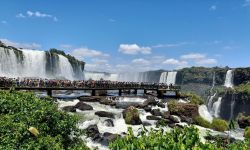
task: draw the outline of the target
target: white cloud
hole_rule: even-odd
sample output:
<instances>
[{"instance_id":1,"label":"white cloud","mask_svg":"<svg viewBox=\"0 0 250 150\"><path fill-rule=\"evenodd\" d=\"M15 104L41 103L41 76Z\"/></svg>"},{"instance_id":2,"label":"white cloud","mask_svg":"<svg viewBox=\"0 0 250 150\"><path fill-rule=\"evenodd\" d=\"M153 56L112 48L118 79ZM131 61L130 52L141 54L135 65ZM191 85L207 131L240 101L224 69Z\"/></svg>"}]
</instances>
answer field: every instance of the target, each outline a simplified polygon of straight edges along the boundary
<instances>
[{"instance_id":1,"label":"white cloud","mask_svg":"<svg viewBox=\"0 0 250 150\"><path fill-rule=\"evenodd\" d=\"M86 57L108 57L111 55L107 54L106 54L100 51L88 49L89 48L76 48L78 49L74 49L71 53L72 55L80 59L84 59Z\"/></svg>"},{"instance_id":2,"label":"white cloud","mask_svg":"<svg viewBox=\"0 0 250 150\"><path fill-rule=\"evenodd\" d=\"M137 58L139 59L133 59L132 62L133 64L138 65L144 65L142 66L147 65L151 64L150 63L148 60L142 58Z\"/></svg>"},{"instance_id":3,"label":"white cloud","mask_svg":"<svg viewBox=\"0 0 250 150\"><path fill-rule=\"evenodd\" d=\"M187 61L179 60L173 58L167 59L161 63L165 65L170 65L171 66L175 69L178 69L183 68L188 66L188 62Z\"/></svg>"},{"instance_id":4,"label":"white cloud","mask_svg":"<svg viewBox=\"0 0 250 150\"><path fill-rule=\"evenodd\" d=\"M250 6L250 0L245 0L244 4L241 6L245 7Z\"/></svg>"},{"instance_id":5,"label":"white cloud","mask_svg":"<svg viewBox=\"0 0 250 150\"><path fill-rule=\"evenodd\" d=\"M119 52L121 52L125 54L128 54L133 55L141 53L142 54L151 54L151 48L149 47L141 47L136 44L120 44L119 48Z\"/></svg>"},{"instance_id":6,"label":"white cloud","mask_svg":"<svg viewBox=\"0 0 250 150\"><path fill-rule=\"evenodd\" d=\"M217 60L212 58L206 58L208 57L204 54L196 53L189 53L191 54L186 54L181 56L180 58L187 61L191 61L195 63L196 65L200 65L204 66L209 65L217 64Z\"/></svg>"},{"instance_id":7,"label":"white cloud","mask_svg":"<svg viewBox=\"0 0 250 150\"><path fill-rule=\"evenodd\" d=\"M186 60L191 60L196 59L194 60L201 59L202 59L206 57L206 55L198 53L189 53L191 54L186 54L181 56L180 58Z\"/></svg>"},{"instance_id":8,"label":"white cloud","mask_svg":"<svg viewBox=\"0 0 250 150\"><path fill-rule=\"evenodd\" d=\"M174 43L170 44L172 43L168 44L158 44L151 47L153 48L166 48L173 47L177 47L185 45L190 44L189 42L183 42L179 43Z\"/></svg>"},{"instance_id":9,"label":"white cloud","mask_svg":"<svg viewBox=\"0 0 250 150\"><path fill-rule=\"evenodd\" d=\"M212 5L209 9L210 11L214 11L218 8L217 7L216 5Z\"/></svg>"},{"instance_id":10,"label":"white cloud","mask_svg":"<svg viewBox=\"0 0 250 150\"><path fill-rule=\"evenodd\" d=\"M94 58L95 59L91 59L91 61L97 64L104 64L108 63L108 60L104 59L100 59Z\"/></svg>"},{"instance_id":11,"label":"white cloud","mask_svg":"<svg viewBox=\"0 0 250 150\"><path fill-rule=\"evenodd\" d=\"M0 39L0 41L1 41L6 44L6 45L11 46L18 48L35 49L37 49L41 48L41 45L36 43L20 43L8 40L9 39Z\"/></svg>"},{"instance_id":12,"label":"white cloud","mask_svg":"<svg viewBox=\"0 0 250 150\"><path fill-rule=\"evenodd\" d=\"M3 20L0 22L3 24L7 24L7 21Z\"/></svg>"},{"instance_id":13,"label":"white cloud","mask_svg":"<svg viewBox=\"0 0 250 150\"><path fill-rule=\"evenodd\" d=\"M42 13L38 11L33 11L35 12L29 11L27 11L26 14L20 13L15 16L18 18L25 18L29 17L32 18L30 17L39 18L49 18L56 22L57 21L58 21L57 17L54 16L50 14Z\"/></svg>"},{"instance_id":14,"label":"white cloud","mask_svg":"<svg viewBox=\"0 0 250 150\"><path fill-rule=\"evenodd\" d=\"M217 64L217 60L215 59L210 58L206 58L206 59L197 60L196 63L196 64L201 65L210 65Z\"/></svg>"}]
</instances>

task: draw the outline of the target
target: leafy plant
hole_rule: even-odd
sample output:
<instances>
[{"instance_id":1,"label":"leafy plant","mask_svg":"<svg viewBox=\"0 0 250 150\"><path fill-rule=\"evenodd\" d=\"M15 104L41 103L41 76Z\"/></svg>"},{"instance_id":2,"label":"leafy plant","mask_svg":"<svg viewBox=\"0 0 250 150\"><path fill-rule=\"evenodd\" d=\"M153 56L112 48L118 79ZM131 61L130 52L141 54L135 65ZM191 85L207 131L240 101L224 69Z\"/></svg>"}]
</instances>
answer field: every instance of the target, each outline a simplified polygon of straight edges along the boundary
<instances>
[{"instance_id":1,"label":"leafy plant","mask_svg":"<svg viewBox=\"0 0 250 150\"><path fill-rule=\"evenodd\" d=\"M224 120L216 118L214 118L211 125L212 125L212 128L217 131L223 132L227 130L228 128L228 123Z\"/></svg>"}]
</instances>

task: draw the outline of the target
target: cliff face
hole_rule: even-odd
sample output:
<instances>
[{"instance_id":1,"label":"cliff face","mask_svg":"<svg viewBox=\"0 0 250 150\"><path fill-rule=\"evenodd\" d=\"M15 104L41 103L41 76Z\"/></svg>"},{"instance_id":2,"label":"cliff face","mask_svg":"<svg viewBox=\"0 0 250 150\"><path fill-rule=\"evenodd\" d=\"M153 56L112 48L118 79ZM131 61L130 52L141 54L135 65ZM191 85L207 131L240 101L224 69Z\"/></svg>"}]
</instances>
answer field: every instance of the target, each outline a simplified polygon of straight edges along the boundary
<instances>
[{"instance_id":1,"label":"cliff face","mask_svg":"<svg viewBox=\"0 0 250 150\"><path fill-rule=\"evenodd\" d=\"M238 85L243 84L249 82L250 82L250 67L246 68L236 68L234 71L234 81L233 79L234 85Z\"/></svg>"}]
</instances>

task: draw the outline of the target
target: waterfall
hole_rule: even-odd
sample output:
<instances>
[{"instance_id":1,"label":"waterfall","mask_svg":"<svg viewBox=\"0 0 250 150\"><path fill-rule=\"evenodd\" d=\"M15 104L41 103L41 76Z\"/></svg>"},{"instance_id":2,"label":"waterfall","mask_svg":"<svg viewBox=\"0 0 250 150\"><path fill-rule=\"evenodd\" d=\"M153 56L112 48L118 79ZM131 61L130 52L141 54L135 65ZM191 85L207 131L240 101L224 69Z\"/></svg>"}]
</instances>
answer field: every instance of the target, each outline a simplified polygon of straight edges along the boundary
<instances>
[{"instance_id":1,"label":"waterfall","mask_svg":"<svg viewBox=\"0 0 250 150\"><path fill-rule=\"evenodd\" d=\"M160 78L159 83L166 83L167 81L167 77L168 73L166 72L162 72Z\"/></svg>"},{"instance_id":2,"label":"waterfall","mask_svg":"<svg viewBox=\"0 0 250 150\"><path fill-rule=\"evenodd\" d=\"M211 96L209 96L207 107L210 113L211 113L213 104L213 100L217 93L213 93L215 94Z\"/></svg>"},{"instance_id":3,"label":"waterfall","mask_svg":"<svg viewBox=\"0 0 250 150\"><path fill-rule=\"evenodd\" d=\"M209 112L206 105L203 105L199 106L198 112L199 110L199 115L206 120L210 122L212 122L213 118L212 116Z\"/></svg>"},{"instance_id":4,"label":"waterfall","mask_svg":"<svg viewBox=\"0 0 250 150\"><path fill-rule=\"evenodd\" d=\"M226 74L225 82L224 86L228 88L232 88L233 86L233 82L232 84L233 80L233 71L232 70L228 70Z\"/></svg>"},{"instance_id":5,"label":"waterfall","mask_svg":"<svg viewBox=\"0 0 250 150\"><path fill-rule=\"evenodd\" d=\"M74 79L73 75L74 75L73 69L67 58L61 55L57 55L59 56L59 66L58 70L59 70L58 74L60 77L64 77L68 79L72 80Z\"/></svg>"},{"instance_id":6,"label":"waterfall","mask_svg":"<svg viewBox=\"0 0 250 150\"><path fill-rule=\"evenodd\" d=\"M177 72L168 72L167 79L167 80L166 84L170 85L168 84L173 84L173 86L176 82L176 78Z\"/></svg>"},{"instance_id":7,"label":"waterfall","mask_svg":"<svg viewBox=\"0 0 250 150\"><path fill-rule=\"evenodd\" d=\"M13 50L8 50L4 48L0 47L0 75L3 76L13 77L18 75L19 73L20 75L21 62L17 59L16 55Z\"/></svg>"},{"instance_id":8,"label":"waterfall","mask_svg":"<svg viewBox=\"0 0 250 150\"><path fill-rule=\"evenodd\" d=\"M80 69L75 69L75 73L72 65L66 57L59 54L36 50L22 49L0 47L0 76L15 77L23 77L46 78L55 78L59 77L65 79L73 80L77 78L77 76L80 78L78 73L82 72L80 67L75 65L75 67Z\"/></svg>"},{"instance_id":9,"label":"waterfall","mask_svg":"<svg viewBox=\"0 0 250 150\"><path fill-rule=\"evenodd\" d=\"M234 116L234 112L235 100L235 95L233 92L232 97L232 99L230 105L230 120L232 120Z\"/></svg>"},{"instance_id":10,"label":"waterfall","mask_svg":"<svg viewBox=\"0 0 250 150\"><path fill-rule=\"evenodd\" d=\"M217 118L220 117L220 113L221 103L222 97L219 97L217 101L213 104L213 109L212 107L213 112L213 116Z\"/></svg>"}]
</instances>

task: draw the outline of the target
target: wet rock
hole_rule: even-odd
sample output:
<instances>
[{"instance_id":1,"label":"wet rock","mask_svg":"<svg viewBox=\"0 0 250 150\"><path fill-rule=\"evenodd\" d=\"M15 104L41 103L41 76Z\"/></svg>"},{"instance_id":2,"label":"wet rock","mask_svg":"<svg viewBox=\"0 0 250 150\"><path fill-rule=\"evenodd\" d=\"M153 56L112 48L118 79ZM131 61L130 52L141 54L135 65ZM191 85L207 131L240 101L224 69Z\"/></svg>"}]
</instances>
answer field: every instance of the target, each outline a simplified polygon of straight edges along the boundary
<instances>
[{"instance_id":1,"label":"wet rock","mask_svg":"<svg viewBox=\"0 0 250 150\"><path fill-rule=\"evenodd\" d=\"M88 97L90 96L82 96L78 98L80 101L87 102L98 102L102 99L100 97L94 96Z\"/></svg>"},{"instance_id":2,"label":"wet rock","mask_svg":"<svg viewBox=\"0 0 250 150\"><path fill-rule=\"evenodd\" d=\"M176 123L180 123L180 121L178 117L176 116L170 115L169 119L173 122Z\"/></svg>"},{"instance_id":3,"label":"wet rock","mask_svg":"<svg viewBox=\"0 0 250 150\"><path fill-rule=\"evenodd\" d=\"M129 107L122 112L123 116L124 120L125 118L125 122L126 124L137 125L142 124L142 122L140 118L139 112L135 107L131 106Z\"/></svg>"},{"instance_id":4,"label":"wet rock","mask_svg":"<svg viewBox=\"0 0 250 150\"><path fill-rule=\"evenodd\" d=\"M103 135L101 143L104 145L108 146L109 143L114 141L119 137L121 136L118 134L114 134L107 132L106 131Z\"/></svg>"},{"instance_id":5,"label":"wet rock","mask_svg":"<svg viewBox=\"0 0 250 150\"><path fill-rule=\"evenodd\" d=\"M162 112L161 114L160 109L153 109L153 111L152 109L150 113L155 116L162 116Z\"/></svg>"},{"instance_id":6,"label":"wet rock","mask_svg":"<svg viewBox=\"0 0 250 150\"><path fill-rule=\"evenodd\" d=\"M177 103L168 103L168 107L171 115L175 115L180 117L181 118L190 118L195 119L195 117L199 116L198 107L197 105L188 103L181 103L175 102Z\"/></svg>"},{"instance_id":7,"label":"wet rock","mask_svg":"<svg viewBox=\"0 0 250 150\"><path fill-rule=\"evenodd\" d=\"M173 128L177 126L173 123L167 125L171 128Z\"/></svg>"},{"instance_id":8,"label":"wet rock","mask_svg":"<svg viewBox=\"0 0 250 150\"><path fill-rule=\"evenodd\" d=\"M149 106L145 106L147 107L144 107L144 110L147 112L149 112L153 109Z\"/></svg>"},{"instance_id":9,"label":"wet rock","mask_svg":"<svg viewBox=\"0 0 250 150\"><path fill-rule=\"evenodd\" d=\"M62 108L63 111L70 112L76 112L76 110L75 106L66 106Z\"/></svg>"},{"instance_id":10,"label":"wet rock","mask_svg":"<svg viewBox=\"0 0 250 150\"><path fill-rule=\"evenodd\" d=\"M162 118L167 119L169 119L170 115L170 112L168 111L162 113Z\"/></svg>"},{"instance_id":11,"label":"wet rock","mask_svg":"<svg viewBox=\"0 0 250 150\"><path fill-rule=\"evenodd\" d=\"M188 123L189 124L194 124L195 123L194 119L193 119L189 117L181 116L181 121L184 122Z\"/></svg>"},{"instance_id":12,"label":"wet rock","mask_svg":"<svg viewBox=\"0 0 250 150\"><path fill-rule=\"evenodd\" d=\"M149 96L148 96L147 100L143 102L144 107L145 106L149 105L153 105L153 106L157 105L158 102L155 100L155 97Z\"/></svg>"},{"instance_id":13,"label":"wet rock","mask_svg":"<svg viewBox=\"0 0 250 150\"><path fill-rule=\"evenodd\" d=\"M165 108L166 107L164 103L160 102L156 104L158 105L156 106L163 108Z\"/></svg>"},{"instance_id":14,"label":"wet rock","mask_svg":"<svg viewBox=\"0 0 250 150\"><path fill-rule=\"evenodd\" d=\"M243 116L241 113L239 116L238 123L240 128L245 128L249 126L250 126L250 116Z\"/></svg>"},{"instance_id":15,"label":"wet rock","mask_svg":"<svg viewBox=\"0 0 250 150\"><path fill-rule=\"evenodd\" d=\"M112 119L107 119L105 120L104 121L104 125L108 127L114 127L114 124Z\"/></svg>"},{"instance_id":16,"label":"wet rock","mask_svg":"<svg viewBox=\"0 0 250 150\"><path fill-rule=\"evenodd\" d=\"M92 140L96 141L100 141L101 140L101 136L97 126L96 124L94 125L90 125L90 126L86 128L86 133L87 137L91 137L92 139Z\"/></svg>"},{"instance_id":17,"label":"wet rock","mask_svg":"<svg viewBox=\"0 0 250 150\"><path fill-rule=\"evenodd\" d=\"M145 121L141 124L144 126L151 126L152 124L148 122Z\"/></svg>"},{"instance_id":18,"label":"wet rock","mask_svg":"<svg viewBox=\"0 0 250 150\"><path fill-rule=\"evenodd\" d=\"M81 101L79 102L75 105L75 109L76 108L83 111L89 110L93 110L93 107L92 106L85 103Z\"/></svg>"},{"instance_id":19,"label":"wet rock","mask_svg":"<svg viewBox=\"0 0 250 150\"><path fill-rule=\"evenodd\" d=\"M150 115L151 116L146 116L146 119L149 120L161 120L161 118L156 116Z\"/></svg>"},{"instance_id":20,"label":"wet rock","mask_svg":"<svg viewBox=\"0 0 250 150\"><path fill-rule=\"evenodd\" d=\"M114 118L114 114L110 112L102 111L98 111L94 113L96 114L95 115L99 116L100 117Z\"/></svg>"},{"instance_id":21,"label":"wet rock","mask_svg":"<svg viewBox=\"0 0 250 150\"><path fill-rule=\"evenodd\" d=\"M113 100L109 99L101 99L100 102L100 104L108 105L113 106L117 105L116 104Z\"/></svg>"}]
</instances>

